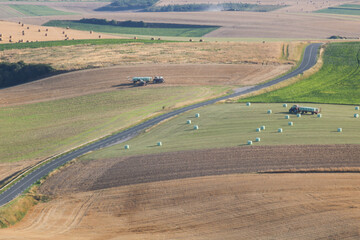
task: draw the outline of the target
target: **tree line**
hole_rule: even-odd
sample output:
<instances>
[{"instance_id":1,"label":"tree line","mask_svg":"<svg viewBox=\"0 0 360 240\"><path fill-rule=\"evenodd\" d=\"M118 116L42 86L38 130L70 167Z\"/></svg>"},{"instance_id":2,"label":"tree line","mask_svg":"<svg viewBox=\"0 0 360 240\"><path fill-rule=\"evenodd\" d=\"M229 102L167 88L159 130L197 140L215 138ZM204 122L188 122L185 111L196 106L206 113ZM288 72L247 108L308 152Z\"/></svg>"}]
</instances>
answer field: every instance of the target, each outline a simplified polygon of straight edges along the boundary
<instances>
[{"instance_id":1,"label":"tree line","mask_svg":"<svg viewBox=\"0 0 360 240\"><path fill-rule=\"evenodd\" d=\"M46 64L27 64L22 61L16 63L12 63L4 62L0 63L0 88L3 88L13 86L20 84L29 82L38 79L51 73L54 73L55 71L50 65Z\"/></svg>"}]
</instances>

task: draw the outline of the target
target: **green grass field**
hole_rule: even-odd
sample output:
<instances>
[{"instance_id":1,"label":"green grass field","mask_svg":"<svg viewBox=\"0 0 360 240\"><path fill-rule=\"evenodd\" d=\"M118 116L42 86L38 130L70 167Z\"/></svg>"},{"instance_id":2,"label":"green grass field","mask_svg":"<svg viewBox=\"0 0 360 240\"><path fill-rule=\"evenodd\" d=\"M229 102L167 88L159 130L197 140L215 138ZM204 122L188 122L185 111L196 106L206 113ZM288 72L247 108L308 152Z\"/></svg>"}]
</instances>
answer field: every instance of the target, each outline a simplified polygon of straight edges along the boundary
<instances>
[{"instance_id":1,"label":"green grass field","mask_svg":"<svg viewBox=\"0 0 360 240\"><path fill-rule=\"evenodd\" d=\"M91 24L68 21L53 20L44 24L44 26L65 27L69 26L70 28L80 30L88 31L92 30L98 32L108 33L123 34L141 35L154 36L164 36L185 37L200 37L208 33L217 29L219 27L197 28L151 28L129 27L124 27L105 25Z\"/></svg>"},{"instance_id":2,"label":"green grass field","mask_svg":"<svg viewBox=\"0 0 360 240\"><path fill-rule=\"evenodd\" d=\"M125 90L94 94L73 98L46 102L26 105L9 107L3 107L0 112L0 162L12 162L40 157L49 156L115 131L134 124L155 114L162 113L174 107L175 104L187 101L190 99L201 99L210 97L221 94L228 90L228 87L164 87L157 88L133 88Z\"/></svg>"},{"instance_id":3,"label":"green grass field","mask_svg":"<svg viewBox=\"0 0 360 240\"><path fill-rule=\"evenodd\" d=\"M359 77L360 71L359 67L360 57L360 42L352 42L350 43L332 43L327 46L323 58L323 66L318 72L308 78L291 85L272 92L265 93L260 95L239 100L242 102L248 101L255 102L311 102L324 103L347 104L360 104L360 82Z\"/></svg>"},{"instance_id":4,"label":"green grass field","mask_svg":"<svg viewBox=\"0 0 360 240\"><path fill-rule=\"evenodd\" d=\"M218 104L187 112L148 131L127 142L94 152L83 157L83 159L99 159L117 157L129 155L158 153L185 150L219 148L246 145L248 140L255 141L255 137L260 137L261 141L253 145L278 145L301 144L360 144L360 118L353 118L354 113L360 113L359 111L355 111L353 106L325 105L314 104L318 107L321 107L323 116L319 119L317 115L305 114L299 118L294 115L290 115L290 119L285 119L285 115L289 115L287 110L291 107L290 103L286 109L280 103L266 104L252 104L249 108L242 103L235 104ZM265 131L257 132L255 131L263 125L266 127ZM163 146L159 147L155 145L158 141L162 142ZM124 149L125 144L131 145L129 150ZM198 125L200 130L193 130L194 125ZM283 128L282 134L277 132L278 128ZM200 118L195 118L195 113L200 113ZM289 121L293 122L295 126L288 126ZM343 128L343 132L337 132L337 128ZM267 114L268 109L272 110L273 114ZM193 122L190 124L185 124L188 119Z\"/></svg>"},{"instance_id":5,"label":"green grass field","mask_svg":"<svg viewBox=\"0 0 360 240\"><path fill-rule=\"evenodd\" d=\"M76 13L74 13L66 12L57 10L49 7L48 6L38 5L7 5L22 13L28 16L43 16L68 15L72 15Z\"/></svg>"},{"instance_id":6,"label":"green grass field","mask_svg":"<svg viewBox=\"0 0 360 240\"><path fill-rule=\"evenodd\" d=\"M0 15L0 19L12 18L13 17L24 17L25 15L20 12L17 11L13 8L7 5L1 5Z\"/></svg>"},{"instance_id":7,"label":"green grass field","mask_svg":"<svg viewBox=\"0 0 360 240\"><path fill-rule=\"evenodd\" d=\"M135 39L86 39L88 40L84 40L52 41L37 42L21 43L14 43L0 44L0 51L15 49L38 48L51 47L65 46L82 45L104 45L117 44L138 43L153 44L158 43L169 42L170 41L160 40L153 41L151 40L139 39L133 40Z\"/></svg>"},{"instance_id":8,"label":"green grass field","mask_svg":"<svg viewBox=\"0 0 360 240\"><path fill-rule=\"evenodd\" d=\"M352 15L360 15L360 5L356 4L346 4L335 7L331 7L324 9L322 9L315 12L317 13L324 13L333 14Z\"/></svg>"}]
</instances>

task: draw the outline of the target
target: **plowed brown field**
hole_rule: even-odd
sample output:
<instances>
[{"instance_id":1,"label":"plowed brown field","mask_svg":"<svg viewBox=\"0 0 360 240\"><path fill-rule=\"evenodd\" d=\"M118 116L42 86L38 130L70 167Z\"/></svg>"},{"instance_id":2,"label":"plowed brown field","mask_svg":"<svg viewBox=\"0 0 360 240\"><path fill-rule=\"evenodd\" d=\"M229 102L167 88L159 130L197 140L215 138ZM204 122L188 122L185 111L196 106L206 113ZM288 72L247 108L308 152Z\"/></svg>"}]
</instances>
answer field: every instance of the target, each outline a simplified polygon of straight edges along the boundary
<instances>
[{"instance_id":1,"label":"plowed brown field","mask_svg":"<svg viewBox=\"0 0 360 240\"><path fill-rule=\"evenodd\" d=\"M148 65L126 66L81 71L55 76L38 81L10 88L0 90L0 106L4 106L29 103L65 98L100 92L111 91L135 87L131 83L131 78L135 76L148 76L163 75L166 81L166 84L153 85L151 84L145 87L177 86L200 85L228 85L232 86L257 84L272 78L290 69L291 65L272 65L264 66L260 64L236 64L232 65L218 64L203 65L199 64L191 65Z\"/></svg>"},{"instance_id":2,"label":"plowed brown field","mask_svg":"<svg viewBox=\"0 0 360 240\"><path fill-rule=\"evenodd\" d=\"M312 239L316 238L333 239L358 239L360 235L359 229L360 215L360 173L326 173L248 174L252 172L274 169L305 169L338 167L338 170L357 169L360 165L359 156L360 146L354 145L323 146L249 147L218 149L203 151L182 152L104 160L80 161L52 176L41 187L40 192L51 196L53 200L36 205L23 221L11 228L0 230L0 239L178 239Z\"/></svg>"}]
</instances>

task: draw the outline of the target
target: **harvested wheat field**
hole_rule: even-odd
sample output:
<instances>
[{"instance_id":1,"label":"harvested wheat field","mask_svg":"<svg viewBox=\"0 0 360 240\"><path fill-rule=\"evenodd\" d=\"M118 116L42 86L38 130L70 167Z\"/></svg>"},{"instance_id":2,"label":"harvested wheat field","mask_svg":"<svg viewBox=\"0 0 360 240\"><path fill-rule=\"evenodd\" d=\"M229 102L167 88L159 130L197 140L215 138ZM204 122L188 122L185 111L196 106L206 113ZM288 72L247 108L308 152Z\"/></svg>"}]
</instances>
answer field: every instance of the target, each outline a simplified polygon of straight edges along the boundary
<instances>
[{"instance_id":1,"label":"harvested wheat field","mask_svg":"<svg viewBox=\"0 0 360 240\"><path fill-rule=\"evenodd\" d=\"M27 24L23 24L21 21L17 23L12 22L0 21L0 34L2 34L0 43L8 43L26 42L47 41L62 40L69 39L67 40L78 39L98 39L100 34L102 38L119 38L121 37L108 34L101 34L93 32L93 33L88 32L69 29L65 29L53 27L47 27Z\"/></svg>"},{"instance_id":2,"label":"harvested wheat field","mask_svg":"<svg viewBox=\"0 0 360 240\"><path fill-rule=\"evenodd\" d=\"M207 170L213 169L214 175L221 165L222 174L230 173L236 163L245 173L257 168L272 169L286 161L298 167L297 160L305 163L310 155L308 167L329 165L345 152L345 158L356 155L360 150L358 146L341 146L293 146L296 150L291 156L285 156L290 147L256 147L253 156L247 148L237 148L187 153L177 153L177 158L172 161L169 154L162 157L161 155L75 162L71 166L52 176L41 186L40 193L51 196L52 201L36 205L20 223L8 229L0 230L0 239L85 239L313 239L314 237L328 239L358 239L360 235L359 229L360 213L360 176L358 172L338 173L234 174L212 176ZM138 184L130 177L128 182L121 176L125 171L125 167L131 173L141 168L144 174L147 170L139 162L147 165L167 166L165 171L157 170L153 167L141 178ZM203 176L200 170L183 178L176 172L166 172L170 169L180 169L184 174L194 166L205 169ZM278 157L274 154L267 159L262 158L264 152L274 151ZM350 167L357 164L353 156L353 164L348 160L342 164ZM319 150L318 158L311 154L309 150ZM247 162L249 169L242 167L242 162ZM217 158L222 163L213 165ZM229 156L229 164L224 163ZM225 151L229 154L221 156Z\"/></svg>"}]
</instances>

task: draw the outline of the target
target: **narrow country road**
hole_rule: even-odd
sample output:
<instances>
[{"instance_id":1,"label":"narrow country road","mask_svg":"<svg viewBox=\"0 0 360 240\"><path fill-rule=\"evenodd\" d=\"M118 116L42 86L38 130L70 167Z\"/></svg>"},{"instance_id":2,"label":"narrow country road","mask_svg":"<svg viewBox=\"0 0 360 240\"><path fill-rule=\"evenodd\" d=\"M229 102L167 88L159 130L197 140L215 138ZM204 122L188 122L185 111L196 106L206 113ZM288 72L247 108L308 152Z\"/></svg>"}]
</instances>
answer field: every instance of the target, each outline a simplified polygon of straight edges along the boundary
<instances>
[{"instance_id":1,"label":"narrow country road","mask_svg":"<svg viewBox=\"0 0 360 240\"><path fill-rule=\"evenodd\" d=\"M67 162L88 152L103 148L126 141L134 137L144 130L164 120L190 110L194 109L215 103L219 101L249 93L268 87L288 79L304 72L316 64L317 60L317 52L322 43L314 43L306 47L302 61L299 67L290 73L269 82L259 85L225 96L203 102L175 110L144 122L119 133L93 143L59 157L35 170L20 180L0 195L0 206L5 205L20 195L34 183L58 167L63 165Z\"/></svg>"}]
</instances>

